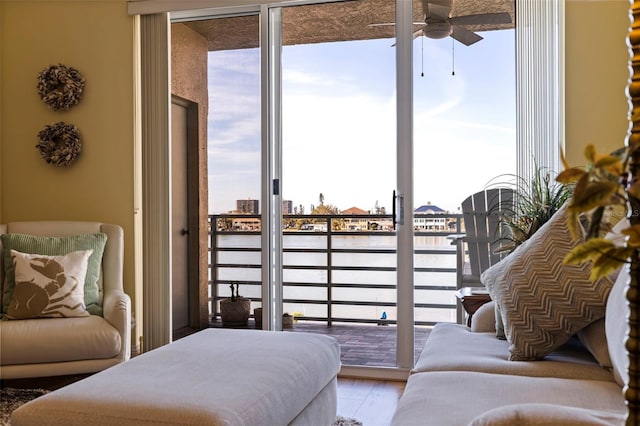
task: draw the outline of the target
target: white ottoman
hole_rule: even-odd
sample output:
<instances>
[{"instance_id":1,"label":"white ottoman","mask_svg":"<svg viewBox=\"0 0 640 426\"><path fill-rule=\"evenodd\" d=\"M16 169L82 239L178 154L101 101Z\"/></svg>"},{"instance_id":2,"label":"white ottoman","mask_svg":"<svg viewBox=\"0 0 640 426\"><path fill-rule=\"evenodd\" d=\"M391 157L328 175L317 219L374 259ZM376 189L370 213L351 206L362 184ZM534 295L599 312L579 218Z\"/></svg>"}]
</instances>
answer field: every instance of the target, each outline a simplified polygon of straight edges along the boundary
<instances>
[{"instance_id":1,"label":"white ottoman","mask_svg":"<svg viewBox=\"0 0 640 426\"><path fill-rule=\"evenodd\" d=\"M160 424L183 425L259 425L278 426L291 424L330 425L337 415L336 379L340 366L340 349L337 340L324 335L250 330L206 329L168 345L146 353L25 404L13 413L11 420L13 426L34 425L143 425Z\"/></svg>"}]
</instances>

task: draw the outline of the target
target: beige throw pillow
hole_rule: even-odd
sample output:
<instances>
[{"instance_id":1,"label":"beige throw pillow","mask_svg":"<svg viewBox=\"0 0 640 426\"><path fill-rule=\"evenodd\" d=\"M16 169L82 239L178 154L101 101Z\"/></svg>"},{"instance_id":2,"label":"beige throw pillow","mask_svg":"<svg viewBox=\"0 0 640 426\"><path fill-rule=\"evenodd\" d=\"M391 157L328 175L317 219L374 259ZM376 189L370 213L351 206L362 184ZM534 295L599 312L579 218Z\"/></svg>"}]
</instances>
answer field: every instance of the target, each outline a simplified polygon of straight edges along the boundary
<instances>
[{"instance_id":1,"label":"beige throw pillow","mask_svg":"<svg viewBox=\"0 0 640 426\"><path fill-rule=\"evenodd\" d=\"M509 360L532 360L541 359L567 341L580 329L604 316L606 301L614 281L608 277L593 282L589 279L590 264L564 265L563 261L568 252L583 240L574 240L567 227L567 209L565 205L542 227L529 239L508 256L484 272L481 279L488 289L500 312L504 325L506 338L511 343Z\"/></svg>"},{"instance_id":2,"label":"beige throw pillow","mask_svg":"<svg viewBox=\"0 0 640 426\"><path fill-rule=\"evenodd\" d=\"M84 303L84 285L88 262L92 250L77 251L61 256L52 256L22 253L11 249L11 256L15 269L15 279L16 283L8 309L7 318L12 319L22 319L46 317L74 317L89 316Z\"/></svg>"},{"instance_id":3,"label":"beige throw pillow","mask_svg":"<svg viewBox=\"0 0 640 426\"><path fill-rule=\"evenodd\" d=\"M605 329L605 319L601 318L576 333L580 341L585 347L594 357L602 367L611 368L612 364L609 354L608 346Z\"/></svg>"}]
</instances>

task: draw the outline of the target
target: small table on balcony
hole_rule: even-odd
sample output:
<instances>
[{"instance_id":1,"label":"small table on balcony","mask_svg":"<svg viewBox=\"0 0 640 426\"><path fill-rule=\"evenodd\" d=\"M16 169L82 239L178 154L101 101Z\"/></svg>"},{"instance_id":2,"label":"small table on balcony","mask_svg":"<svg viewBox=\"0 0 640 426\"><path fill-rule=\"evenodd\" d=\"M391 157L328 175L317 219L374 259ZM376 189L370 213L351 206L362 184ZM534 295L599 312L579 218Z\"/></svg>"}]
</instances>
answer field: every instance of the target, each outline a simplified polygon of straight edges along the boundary
<instances>
[{"instance_id":1,"label":"small table on balcony","mask_svg":"<svg viewBox=\"0 0 640 426\"><path fill-rule=\"evenodd\" d=\"M471 326L471 320L474 313L483 305L491 300L488 290L484 287L464 287L456 291L456 297L459 299L467 314L467 326Z\"/></svg>"}]
</instances>

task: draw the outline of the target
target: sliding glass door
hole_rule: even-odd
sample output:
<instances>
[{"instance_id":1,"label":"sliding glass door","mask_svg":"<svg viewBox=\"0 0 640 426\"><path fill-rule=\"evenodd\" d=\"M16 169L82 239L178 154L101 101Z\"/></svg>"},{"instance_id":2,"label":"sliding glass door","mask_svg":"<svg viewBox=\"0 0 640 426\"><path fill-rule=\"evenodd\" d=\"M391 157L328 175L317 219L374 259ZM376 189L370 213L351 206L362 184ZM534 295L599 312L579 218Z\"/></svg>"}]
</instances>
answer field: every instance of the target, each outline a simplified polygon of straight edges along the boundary
<instances>
[{"instance_id":1,"label":"sliding glass door","mask_svg":"<svg viewBox=\"0 0 640 426\"><path fill-rule=\"evenodd\" d=\"M147 195L145 223L164 223L170 208L162 204L162 189L170 188L166 147L170 125L165 121L166 75L168 59L167 43L193 43L214 64L208 77L181 80L186 85L211 84L209 138L211 263L209 292L212 324L219 320L219 301L230 294L230 284L239 284L241 294L252 298L252 308L262 307L262 329L295 329L306 321L333 329L337 323L362 325L378 331L394 328L396 358L388 364L375 360L366 366L399 367L406 374L414 360L414 326L450 320L456 316L416 317L433 308L455 310L455 300L446 295L435 300L415 291L453 293L424 260L413 256L416 232L432 233L429 227L443 226L433 212L413 211L424 202L429 209L433 187L448 197L453 193L453 173L464 176L455 191L472 192L462 186L479 180L476 167L495 170L485 165L509 163L506 146L483 149L476 135L490 121L495 141L505 140L502 128L496 128L488 101L472 107L457 96L467 82L489 101L499 97L491 85L469 79L463 73L460 50L450 38L452 83L442 84L429 72L447 62L443 53L429 64L420 62L424 84L414 86L417 75L413 57L427 58L427 41L415 28L425 30L424 2L403 0L309 1L240 2L238 7L211 0L211 9L171 13L172 21L186 25L192 33L179 35L168 32L164 13L146 16L141 21L142 71L145 76L142 94L146 143L142 155L151 165L142 186ZM162 272L152 287L145 284L145 304L151 312L171 310L169 268L158 267L171 243L159 226L145 233L148 248L158 249L158 255L145 258L145 273L152 277L159 268ZM150 348L167 342L166 314L155 315L143 324ZM454 147L450 135L470 122L455 117L474 117L481 121L457 138L467 139L468 145ZM359 237L383 238L372 250L353 243ZM442 110L461 106L454 118L438 122ZM450 167L430 177L421 172L444 163ZM471 64L472 74L487 65L486 54ZM450 13L472 13L454 2ZM440 249L418 248L427 258ZM502 113L496 120L502 125L512 120ZM384 376L389 369L361 371ZM189 69L194 57L187 55L182 65ZM375 337L362 340L368 344L381 340ZM435 94L436 103L423 102Z\"/></svg>"},{"instance_id":2,"label":"sliding glass door","mask_svg":"<svg viewBox=\"0 0 640 426\"><path fill-rule=\"evenodd\" d=\"M241 295L252 298L252 308L263 308L247 326L278 330L331 333L342 342L344 367L357 369L355 374L394 378L403 378L415 359L414 332L413 72L412 64L414 3L358 0L345 2L288 2L286 7L262 6L205 10L195 19L179 20L207 43L209 100L209 184L211 228L211 322L219 327L219 300L228 297L230 284L240 284Z\"/></svg>"},{"instance_id":3,"label":"sliding glass door","mask_svg":"<svg viewBox=\"0 0 640 426\"><path fill-rule=\"evenodd\" d=\"M321 332L333 335L342 342L343 364L396 367L397 317L396 267L397 261L396 236L392 215L393 192L396 188L396 127L395 50L390 39L360 37L349 41L338 27L351 34L369 31L374 35L375 31L366 27L372 21L362 12L370 7L371 1L360 0L351 2L302 5L282 8L281 91L282 119L282 196L285 207L283 237L283 312L294 315L296 331ZM380 18L395 22L394 2L388 2L388 8ZM329 16L332 26L322 26Z\"/></svg>"}]
</instances>

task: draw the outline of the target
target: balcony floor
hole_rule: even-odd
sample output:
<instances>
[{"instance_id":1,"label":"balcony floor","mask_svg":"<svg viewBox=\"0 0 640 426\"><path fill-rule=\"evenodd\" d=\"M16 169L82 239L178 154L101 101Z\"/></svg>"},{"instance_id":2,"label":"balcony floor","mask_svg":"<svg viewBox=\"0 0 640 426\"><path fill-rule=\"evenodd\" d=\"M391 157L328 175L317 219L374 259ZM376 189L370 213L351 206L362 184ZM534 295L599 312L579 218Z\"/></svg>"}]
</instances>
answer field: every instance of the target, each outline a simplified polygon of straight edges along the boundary
<instances>
[{"instance_id":1,"label":"balcony floor","mask_svg":"<svg viewBox=\"0 0 640 426\"><path fill-rule=\"evenodd\" d=\"M341 344L341 360L344 365L371 366L396 367L396 327L360 324L335 324L331 326L321 323L298 321L289 331L294 331L325 334L335 337ZM415 358L419 355L423 348L432 327L415 327Z\"/></svg>"},{"instance_id":2,"label":"balcony floor","mask_svg":"<svg viewBox=\"0 0 640 426\"><path fill-rule=\"evenodd\" d=\"M396 367L396 326L383 326L362 324L338 323L328 326L324 323L309 321L297 321L292 327L284 330L291 331L323 334L333 336L341 343L341 360L344 365L390 367ZM415 328L415 358L419 355L423 348L430 332L432 327L416 327ZM218 320L210 323L210 327L222 327L222 322ZM246 328L256 328L252 318Z\"/></svg>"}]
</instances>

